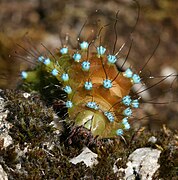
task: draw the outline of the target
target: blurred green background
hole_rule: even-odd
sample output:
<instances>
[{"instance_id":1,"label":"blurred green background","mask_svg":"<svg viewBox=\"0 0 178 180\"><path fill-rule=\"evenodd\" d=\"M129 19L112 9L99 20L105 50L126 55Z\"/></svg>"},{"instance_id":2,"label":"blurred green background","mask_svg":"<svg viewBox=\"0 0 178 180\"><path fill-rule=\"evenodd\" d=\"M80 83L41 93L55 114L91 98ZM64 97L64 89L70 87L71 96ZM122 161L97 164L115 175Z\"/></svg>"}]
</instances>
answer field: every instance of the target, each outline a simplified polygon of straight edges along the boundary
<instances>
[{"instance_id":1,"label":"blurred green background","mask_svg":"<svg viewBox=\"0 0 178 180\"><path fill-rule=\"evenodd\" d=\"M133 32L133 28L138 17L138 7L134 1L128 0L97 0L93 1L87 0L79 0L75 1L69 0L15 0L0 0L0 88L15 88L20 81L19 75L21 70L28 68L33 65L22 59L28 59L34 63L35 58L28 56L30 55L16 44L19 44L30 52L35 51L45 52L46 50L41 46L41 42L52 52L61 46L61 39L65 40L66 34L70 39L70 44L75 46L77 43L76 38L87 18L87 22L81 34L81 39L90 39L92 35L98 31L97 27L113 22L117 11L119 10L118 22L117 27L118 41L116 47L117 50L122 44L128 40L130 36L133 38L133 45L128 62L138 71L142 68L146 61L151 55L155 48L160 37L160 44L154 55L142 74L144 77L165 75L164 70L168 68L168 74L173 71L178 72L178 53L177 49L178 39L178 0L142 0L138 1L140 6L140 12L138 24ZM165 123L173 128L177 128L178 106L178 102L163 105L157 105L157 108L147 107L145 102L145 107L148 111L143 115L148 116L149 126ZM149 90L153 99L157 102L170 102L178 100L178 88L176 80L169 82L166 81ZM113 27L109 25L102 33L102 41L108 48L112 49L115 39ZM156 78L151 80L145 80L148 87L159 79ZM157 118L149 116L151 110L155 114L159 114ZM127 47L123 54L125 56L129 46L127 43ZM17 55L23 58L16 58Z\"/></svg>"}]
</instances>

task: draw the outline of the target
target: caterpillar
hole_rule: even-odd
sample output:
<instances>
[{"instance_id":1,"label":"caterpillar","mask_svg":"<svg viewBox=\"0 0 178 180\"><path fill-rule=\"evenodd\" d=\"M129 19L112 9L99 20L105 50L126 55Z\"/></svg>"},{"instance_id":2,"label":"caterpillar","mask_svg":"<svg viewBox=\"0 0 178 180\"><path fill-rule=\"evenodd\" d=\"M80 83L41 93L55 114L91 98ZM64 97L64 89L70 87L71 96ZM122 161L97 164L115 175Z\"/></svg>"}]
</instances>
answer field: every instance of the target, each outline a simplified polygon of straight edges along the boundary
<instances>
[{"instance_id":1,"label":"caterpillar","mask_svg":"<svg viewBox=\"0 0 178 180\"><path fill-rule=\"evenodd\" d=\"M34 86L40 82L41 80L40 76L48 76L49 82L54 81L62 85L62 90L68 95L64 105L68 110L69 121L73 121L76 126L82 126L90 131L94 137L97 137L101 139L108 138L116 138L119 136L123 136L124 132L130 129L130 125L129 121L132 116L134 109L139 108L140 98L137 93L133 94L130 89L136 84L142 83L140 75L130 68L128 68L124 71L119 71L116 64L119 59L119 54L124 45L115 53L115 47L111 52L106 46L101 43L101 41L97 42L98 38L100 41L100 35L102 28L101 28L96 38L89 42L86 40L82 41L78 38L78 48L69 48L67 44L63 45L54 55L51 51L49 56L38 54L37 60L38 64L34 71L22 71L21 76L25 83L28 83ZM127 56L122 66L123 66L127 59Z\"/></svg>"}]
</instances>

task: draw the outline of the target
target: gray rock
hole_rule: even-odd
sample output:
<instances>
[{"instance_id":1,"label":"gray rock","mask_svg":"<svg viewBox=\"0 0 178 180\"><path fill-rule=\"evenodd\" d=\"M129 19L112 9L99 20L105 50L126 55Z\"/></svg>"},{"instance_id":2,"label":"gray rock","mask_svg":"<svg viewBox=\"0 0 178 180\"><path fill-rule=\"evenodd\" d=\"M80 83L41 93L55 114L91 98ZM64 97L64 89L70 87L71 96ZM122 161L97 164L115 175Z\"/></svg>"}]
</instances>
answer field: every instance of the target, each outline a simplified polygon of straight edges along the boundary
<instances>
[{"instance_id":1,"label":"gray rock","mask_svg":"<svg viewBox=\"0 0 178 180\"><path fill-rule=\"evenodd\" d=\"M0 141L3 141L3 148L5 148L11 144L13 143L12 137L8 134L9 130L12 125L12 124L7 121L6 120L8 112L9 111L4 109L5 105L5 101L1 96L0 98Z\"/></svg>"},{"instance_id":2,"label":"gray rock","mask_svg":"<svg viewBox=\"0 0 178 180\"><path fill-rule=\"evenodd\" d=\"M0 180L8 180L8 177L6 173L0 164Z\"/></svg>"},{"instance_id":3,"label":"gray rock","mask_svg":"<svg viewBox=\"0 0 178 180\"><path fill-rule=\"evenodd\" d=\"M3 144L3 148L5 148L9 146L9 145L13 143L13 139L12 138L9 134L5 133L2 133L0 136L0 140L4 139L2 140L4 141Z\"/></svg>"},{"instance_id":4,"label":"gray rock","mask_svg":"<svg viewBox=\"0 0 178 180\"><path fill-rule=\"evenodd\" d=\"M98 163L97 158L98 155L92 152L89 148L85 147L82 149L82 153L78 155L78 156L71 159L70 160L71 163L75 164L79 163L83 161L86 165L87 166L92 167L93 165Z\"/></svg>"},{"instance_id":5,"label":"gray rock","mask_svg":"<svg viewBox=\"0 0 178 180\"><path fill-rule=\"evenodd\" d=\"M148 142L150 142L154 144L157 142L157 138L155 136L151 136L148 140Z\"/></svg>"},{"instance_id":6,"label":"gray rock","mask_svg":"<svg viewBox=\"0 0 178 180\"><path fill-rule=\"evenodd\" d=\"M125 179L129 180L133 179L134 175L135 174L141 178L139 179L146 180L152 180L152 177L156 171L157 171L160 166L158 163L158 160L160 156L161 152L160 150L148 148L139 148L141 149L137 149L129 156L127 166L128 166L125 170Z\"/></svg>"}]
</instances>

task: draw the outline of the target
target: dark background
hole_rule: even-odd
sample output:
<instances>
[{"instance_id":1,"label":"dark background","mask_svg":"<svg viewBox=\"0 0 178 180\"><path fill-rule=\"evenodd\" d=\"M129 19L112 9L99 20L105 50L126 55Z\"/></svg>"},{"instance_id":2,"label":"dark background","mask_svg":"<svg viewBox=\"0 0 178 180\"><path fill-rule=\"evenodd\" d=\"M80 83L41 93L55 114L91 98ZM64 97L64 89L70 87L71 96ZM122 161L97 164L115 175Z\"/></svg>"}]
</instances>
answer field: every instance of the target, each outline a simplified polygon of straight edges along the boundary
<instances>
[{"instance_id":1,"label":"dark background","mask_svg":"<svg viewBox=\"0 0 178 180\"><path fill-rule=\"evenodd\" d=\"M61 38L65 44L65 36L70 37L70 44L75 45L77 36L87 18L87 22L81 34L81 40L90 39L93 34L97 32L99 27L109 23L114 24L114 20L117 11L119 11L117 27L118 41L116 47L117 50L124 42L128 42L122 53L125 57L130 44L130 39L133 38L133 44L129 57L128 62L135 70L139 71L144 65L147 60L152 54L160 38L160 44L154 55L144 69L142 76L144 81L148 87L162 79L160 78L149 79L146 77L153 76L157 77L163 75L167 75L173 72L177 74L178 68L178 53L177 49L178 39L178 0L143 0L139 1L140 11L138 23L134 29L138 14L138 7L134 1L128 0L97 0L93 1L87 0L79 0L75 1L69 0L31 0L27 1L23 0L0 0L0 88L15 88L19 82L19 74L21 70L26 69L32 65L19 58L15 57L16 53L21 56L26 58L28 54L20 48L17 44L21 45L30 52L33 46L36 50L47 51L41 46L41 42L52 51L61 46ZM142 106L143 111L138 111L137 116L147 116L147 118L138 118L151 127L158 127L163 124L167 124L172 128L177 128L178 104L177 102L178 98L177 91L178 93L177 79L172 78L169 82L165 81L153 88L149 89L150 96L154 103L166 103L163 105L149 105L145 102ZM112 24L102 31L102 42L107 48L112 49L116 38ZM160 73L167 68L174 68L170 70L165 74ZM148 101L146 98L142 100ZM31 56L32 62L34 60Z\"/></svg>"}]
</instances>

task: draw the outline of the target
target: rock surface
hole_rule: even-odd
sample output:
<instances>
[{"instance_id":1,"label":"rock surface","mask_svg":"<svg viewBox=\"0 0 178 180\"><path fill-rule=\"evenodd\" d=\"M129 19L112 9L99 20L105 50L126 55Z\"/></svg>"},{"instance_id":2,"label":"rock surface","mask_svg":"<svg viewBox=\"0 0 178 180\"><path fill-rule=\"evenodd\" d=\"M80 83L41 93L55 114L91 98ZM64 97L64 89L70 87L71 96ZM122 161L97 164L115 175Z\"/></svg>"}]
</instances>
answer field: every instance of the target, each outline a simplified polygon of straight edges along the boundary
<instances>
[{"instance_id":1,"label":"rock surface","mask_svg":"<svg viewBox=\"0 0 178 180\"><path fill-rule=\"evenodd\" d=\"M0 166L0 180L8 180L7 174L6 173L3 169L1 165Z\"/></svg>"},{"instance_id":2,"label":"rock surface","mask_svg":"<svg viewBox=\"0 0 178 180\"><path fill-rule=\"evenodd\" d=\"M79 163L83 161L86 165L87 166L92 167L93 165L98 163L97 158L98 155L92 152L89 148L85 147L82 149L82 153L78 155L78 156L71 159L70 160L71 163L75 164Z\"/></svg>"},{"instance_id":3,"label":"rock surface","mask_svg":"<svg viewBox=\"0 0 178 180\"><path fill-rule=\"evenodd\" d=\"M161 152L160 150L148 148L138 148L140 149L136 149L132 154L131 153L128 159L127 167L125 170L125 179L129 180L133 179L133 176L138 177L143 180L152 180L152 177L156 171L157 171L160 166L158 163L158 160L160 156Z\"/></svg>"},{"instance_id":4,"label":"rock surface","mask_svg":"<svg viewBox=\"0 0 178 180\"><path fill-rule=\"evenodd\" d=\"M4 142L2 144L3 148L5 148L11 144L13 143L12 137L8 134L9 128L10 130L11 125L7 120L6 122L7 113L8 115L8 110L6 110L4 109L5 103L5 102L4 98L0 97L0 142ZM2 91L1 89L0 91Z\"/></svg>"}]
</instances>

